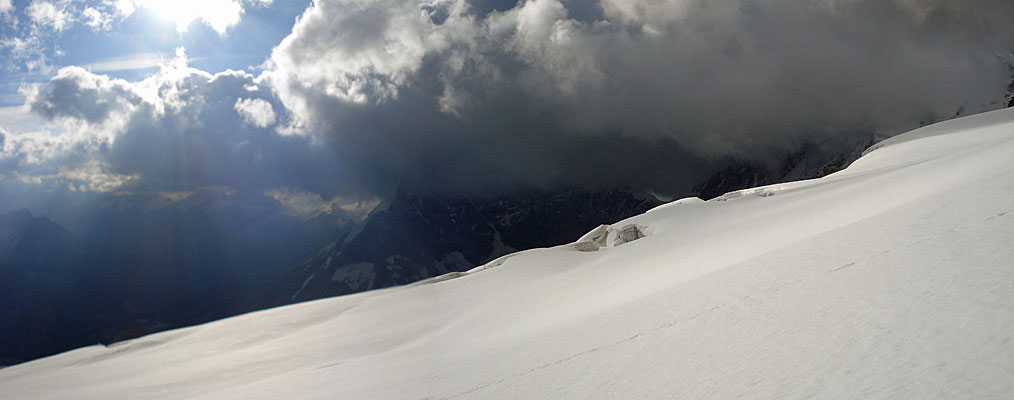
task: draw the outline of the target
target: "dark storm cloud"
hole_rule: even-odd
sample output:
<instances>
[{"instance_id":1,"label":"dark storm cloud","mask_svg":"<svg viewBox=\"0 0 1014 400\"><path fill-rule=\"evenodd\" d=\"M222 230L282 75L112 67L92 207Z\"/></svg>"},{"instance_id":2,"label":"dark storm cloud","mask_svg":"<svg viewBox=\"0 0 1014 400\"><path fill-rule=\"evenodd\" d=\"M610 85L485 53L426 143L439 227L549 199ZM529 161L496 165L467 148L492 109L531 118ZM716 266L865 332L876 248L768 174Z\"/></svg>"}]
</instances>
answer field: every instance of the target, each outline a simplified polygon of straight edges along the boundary
<instances>
[{"instance_id":1,"label":"dark storm cloud","mask_svg":"<svg viewBox=\"0 0 1014 400\"><path fill-rule=\"evenodd\" d=\"M563 0L561 3L565 6L568 12L568 17L577 20L589 22L603 19L602 8L596 1L578 0ZM524 0L473 0L468 2L470 8L470 12L480 17L485 17L492 12L503 12L508 11L517 6L519 2L523 3Z\"/></svg>"},{"instance_id":2,"label":"dark storm cloud","mask_svg":"<svg viewBox=\"0 0 1014 400\"><path fill-rule=\"evenodd\" d=\"M33 96L30 103L31 111L49 119L65 118L78 119L94 124L105 122L110 114L141 102L140 98L129 87L127 82L109 79L103 76L93 75L80 68L67 68L62 70L48 84L41 87Z\"/></svg>"},{"instance_id":3,"label":"dark storm cloud","mask_svg":"<svg viewBox=\"0 0 1014 400\"><path fill-rule=\"evenodd\" d=\"M642 188L665 187L698 179L706 160L687 151L669 137L640 138L615 134L583 135L564 132L550 117L538 114L538 110L528 108L514 98L488 101L487 105L497 110L479 118L467 120L441 112L437 103L426 88L415 87L400 91L398 100L374 105L355 104L311 91L304 94L313 105L310 117L319 124L314 128L329 132L329 145L335 150L340 170L349 171L356 177L358 185L368 192L385 192L397 184L411 191L430 194L471 195L523 188L630 186Z\"/></svg>"},{"instance_id":4,"label":"dark storm cloud","mask_svg":"<svg viewBox=\"0 0 1014 400\"><path fill-rule=\"evenodd\" d=\"M924 121L1001 107L1014 43L1014 3L1004 0L945 1L941 0L727 0L476 1L319 0L300 17L291 34L274 51L261 77L233 71L212 75L191 69L167 70L138 84L116 81L78 69L68 69L30 95L31 110L50 120L77 122L69 148L84 148L49 173L80 177L66 171L68 163L100 175L98 188L122 186L149 190L187 190L203 186L227 186L254 192L283 187L324 196L387 192L397 186L443 194L474 194L529 187L633 187L680 195L729 158L774 163L808 143L825 144L858 132L897 133ZM18 138L19 155L43 147Z\"/></svg>"},{"instance_id":5,"label":"dark storm cloud","mask_svg":"<svg viewBox=\"0 0 1014 400\"><path fill-rule=\"evenodd\" d=\"M560 185L630 185L670 192L684 190L692 179L724 156L750 160L777 160L807 142L826 143L831 138L857 132L897 133L925 120L996 108L1009 74L1004 64L1014 46L1014 4L1008 1L947 2L926 0L728 1L604 0L593 9L559 1L487 2L430 1L419 4L389 0L358 2L322 0L309 10L274 53L272 77L286 103L304 117L310 130L328 139L361 181L406 184L442 191ZM367 18L371 28L348 32L358 25L342 23Z\"/></svg>"},{"instance_id":6,"label":"dark storm cloud","mask_svg":"<svg viewBox=\"0 0 1014 400\"><path fill-rule=\"evenodd\" d=\"M260 126L244 119L237 109L237 102L249 99L261 99L272 107L266 111L285 110L268 88L257 86L253 76L240 72L225 72L213 76L192 72L177 80L164 84L160 89L164 96L173 99L164 113L138 111L134 113L109 150L107 160L114 171L121 173L137 173L145 178L145 183L158 190L188 190L202 186L227 186L241 190L261 191L276 187L289 185L327 193L333 184L327 182L333 175L329 167L335 164L326 149L313 147L307 137L282 136L273 131L276 121Z\"/></svg>"}]
</instances>

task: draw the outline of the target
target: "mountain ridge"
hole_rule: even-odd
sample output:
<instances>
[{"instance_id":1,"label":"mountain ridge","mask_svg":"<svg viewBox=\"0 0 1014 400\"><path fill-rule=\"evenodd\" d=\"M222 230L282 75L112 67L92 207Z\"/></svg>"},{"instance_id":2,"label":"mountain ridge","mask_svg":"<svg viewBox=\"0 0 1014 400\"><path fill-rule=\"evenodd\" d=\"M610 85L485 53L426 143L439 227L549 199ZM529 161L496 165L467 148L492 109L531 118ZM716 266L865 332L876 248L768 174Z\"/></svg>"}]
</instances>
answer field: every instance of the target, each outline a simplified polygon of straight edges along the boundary
<instances>
[{"instance_id":1,"label":"mountain ridge","mask_svg":"<svg viewBox=\"0 0 1014 400\"><path fill-rule=\"evenodd\" d=\"M400 191L380 205L356 231L340 238L319 252L318 256L297 268L290 282L285 293L293 302L409 283L450 272L465 271L503 255L532 248L567 243L584 231L607 221L616 221L644 211L663 203L649 194L626 190L588 190L575 189L563 191L535 191L488 197L436 198L411 194Z\"/></svg>"}]
</instances>

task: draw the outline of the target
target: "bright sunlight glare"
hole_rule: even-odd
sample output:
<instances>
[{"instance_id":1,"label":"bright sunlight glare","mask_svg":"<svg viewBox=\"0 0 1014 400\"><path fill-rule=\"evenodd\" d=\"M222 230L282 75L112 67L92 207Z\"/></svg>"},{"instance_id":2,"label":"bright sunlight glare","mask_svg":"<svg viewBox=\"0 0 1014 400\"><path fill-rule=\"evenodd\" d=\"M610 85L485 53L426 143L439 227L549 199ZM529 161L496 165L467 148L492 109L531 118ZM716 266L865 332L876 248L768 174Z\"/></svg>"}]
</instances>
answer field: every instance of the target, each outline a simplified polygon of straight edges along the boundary
<instances>
[{"instance_id":1,"label":"bright sunlight glare","mask_svg":"<svg viewBox=\"0 0 1014 400\"><path fill-rule=\"evenodd\" d=\"M174 22L178 32L183 33L193 21L199 19L221 34L229 27L239 22L242 12L242 8L237 0L136 0L135 4L139 7L147 8L151 12L161 18Z\"/></svg>"}]
</instances>

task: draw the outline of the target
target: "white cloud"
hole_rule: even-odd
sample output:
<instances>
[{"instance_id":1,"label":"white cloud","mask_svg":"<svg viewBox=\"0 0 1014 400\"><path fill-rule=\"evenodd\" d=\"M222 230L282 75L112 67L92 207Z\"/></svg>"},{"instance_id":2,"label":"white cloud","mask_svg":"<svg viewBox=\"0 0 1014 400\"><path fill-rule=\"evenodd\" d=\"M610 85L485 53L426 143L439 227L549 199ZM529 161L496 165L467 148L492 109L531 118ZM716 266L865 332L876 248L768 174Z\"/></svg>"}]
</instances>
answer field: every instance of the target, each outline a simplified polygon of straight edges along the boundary
<instances>
[{"instance_id":1,"label":"white cloud","mask_svg":"<svg viewBox=\"0 0 1014 400\"><path fill-rule=\"evenodd\" d=\"M12 1L10 0L0 0L0 14L5 14L9 12L13 9Z\"/></svg>"},{"instance_id":2,"label":"white cloud","mask_svg":"<svg viewBox=\"0 0 1014 400\"><path fill-rule=\"evenodd\" d=\"M45 121L35 114L31 113L30 108L23 105L17 106L0 107L0 129L6 130L10 133L15 133L35 131L39 131L43 129L45 125Z\"/></svg>"},{"instance_id":3,"label":"white cloud","mask_svg":"<svg viewBox=\"0 0 1014 400\"><path fill-rule=\"evenodd\" d=\"M45 0L33 0L26 10L26 12L32 22L39 25L46 26L58 32L63 30L68 27L73 21L72 15L67 11L68 3L63 1L53 2Z\"/></svg>"},{"instance_id":4,"label":"white cloud","mask_svg":"<svg viewBox=\"0 0 1014 400\"><path fill-rule=\"evenodd\" d=\"M324 0L315 2L299 19L291 34L275 49L271 60L277 71L283 71L291 78L305 86L319 87L329 95L360 103L381 101L397 97L399 88L420 66L427 51L446 47L461 22L460 13L468 6L462 1L445 2L451 17L437 25L416 3L398 0L359 1L355 0Z\"/></svg>"},{"instance_id":5,"label":"white cloud","mask_svg":"<svg viewBox=\"0 0 1014 400\"><path fill-rule=\"evenodd\" d=\"M236 100L234 108L246 123L253 125L260 128L265 128L275 122L275 114L270 103L263 99L240 98Z\"/></svg>"},{"instance_id":6,"label":"white cloud","mask_svg":"<svg viewBox=\"0 0 1014 400\"><path fill-rule=\"evenodd\" d=\"M108 30L110 27L113 19L113 15L105 13L93 7L87 7L82 11L82 15L84 18L84 23L88 26L97 31Z\"/></svg>"},{"instance_id":7,"label":"white cloud","mask_svg":"<svg viewBox=\"0 0 1014 400\"><path fill-rule=\"evenodd\" d=\"M8 51L10 55L10 61L17 61L23 63L23 70L32 73L49 73L52 68L48 63L48 58L45 53L43 44L39 35L35 34L30 34L23 37L9 37L0 39L0 49L4 49ZM5 67L11 70L19 70L13 62Z\"/></svg>"},{"instance_id":8,"label":"white cloud","mask_svg":"<svg viewBox=\"0 0 1014 400\"><path fill-rule=\"evenodd\" d=\"M211 74L187 66L181 50L178 58L162 66L157 73L139 82L117 80L76 67L63 68L50 82L33 86L26 94L27 107L47 121L44 133L5 138L5 161L0 159L0 173L14 165L20 176L43 185L73 181L73 190L108 190L130 186L131 190L175 192L191 191L203 186L225 186L251 193L285 185L304 191L333 194L342 181L333 168L334 160L328 149L314 145L309 138L285 136L258 128L289 123L289 115L268 83L242 71L229 71ZM89 162L101 162L101 172Z\"/></svg>"},{"instance_id":9,"label":"white cloud","mask_svg":"<svg viewBox=\"0 0 1014 400\"><path fill-rule=\"evenodd\" d=\"M134 4L134 0L115 0L114 6L118 14L124 17L129 16L133 14L136 8Z\"/></svg>"},{"instance_id":10,"label":"white cloud","mask_svg":"<svg viewBox=\"0 0 1014 400\"><path fill-rule=\"evenodd\" d=\"M68 135L55 135L51 132L46 130L15 133L7 132L5 140L5 148L0 154L0 160L28 171L21 171L25 175L38 175L38 171L50 173L52 168L47 167L50 161L63 158L77 149L84 149L88 144L73 139Z\"/></svg>"},{"instance_id":11,"label":"white cloud","mask_svg":"<svg viewBox=\"0 0 1014 400\"><path fill-rule=\"evenodd\" d=\"M26 162L22 164L20 169L8 175L0 169L0 182L9 178L18 182L39 185L51 185L64 188L76 192L110 192L119 190L141 178L135 174L120 174L109 171L108 165L98 160L92 160L73 166L62 166L56 172L44 173L45 169L32 169L31 166L38 166L38 163ZM4 160L6 152L0 152L0 166ZM24 142L18 143L23 147L32 143Z\"/></svg>"}]
</instances>

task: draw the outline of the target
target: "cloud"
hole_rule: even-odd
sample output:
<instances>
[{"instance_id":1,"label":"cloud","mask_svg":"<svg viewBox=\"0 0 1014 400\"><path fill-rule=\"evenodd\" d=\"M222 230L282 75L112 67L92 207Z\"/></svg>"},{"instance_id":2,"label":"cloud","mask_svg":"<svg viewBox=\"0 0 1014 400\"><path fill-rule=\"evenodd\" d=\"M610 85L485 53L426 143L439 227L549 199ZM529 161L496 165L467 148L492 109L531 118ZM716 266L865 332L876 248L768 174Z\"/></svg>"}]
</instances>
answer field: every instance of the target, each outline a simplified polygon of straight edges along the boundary
<instances>
[{"instance_id":1,"label":"cloud","mask_svg":"<svg viewBox=\"0 0 1014 400\"><path fill-rule=\"evenodd\" d=\"M69 26L73 19L71 13L67 12L68 2L64 1L59 1L53 2L45 0L33 0L26 9L26 13L32 22L36 24L48 27L56 31L60 31Z\"/></svg>"},{"instance_id":2,"label":"cloud","mask_svg":"<svg viewBox=\"0 0 1014 400\"><path fill-rule=\"evenodd\" d=\"M93 7L87 7L82 11L82 15L85 19L84 23L88 26L97 31L108 30L110 27L113 19L113 15L104 13Z\"/></svg>"},{"instance_id":3,"label":"cloud","mask_svg":"<svg viewBox=\"0 0 1014 400\"><path fill-rule=\"evenodd\" d=\"M49 121L54 133L21 134L6 158L15 160L21 174L41 183L52 181L55 176L76 180L76 190L129 190L153 192L185 192L208 186L221 186L256 194L280 186L332 196L346 183L333 167L337 164L330 149L314 144L310 137L286 136L271 128L272 123L289 124L289 115L272 111L285 109L273 91L252 75L241 71L229 71L213 74L188 67L182 56L161 68L160 72L140 82L116 80L75 67L64 68L48 83L34 87L28 96L27 105L33 112ZM80 177L93 176L87 185Z\"/></svg>"},{"instance_id":4,"label":"cloud","mask_svg":"<svg viewBox=\"0 0 1014 400\"><path fill-rule=\"evenodd\" d=\"M129 16L139 9L146 9L157 16L175 22L177 31L182 33L187 31L190 24L196 21L200 21L220 34L224 34L229 29L238 24L247 9L271 7L273 0L176 0L172 1L162 0L116 0L115 3L108 1L104 4L113 4L117 14L124 17Z\"/></svg>"},{"instance_id":5,"label":"cloud","mask_svg":"<svg viewBox=\"0 0 1014 400\"><path fill-rule=\"evenodd\" d=\"M980 111L997 107L1010 74L997 55L1014 49L1014 29L1003 16L1014 15L1014 3L983 0L960 3L931 0L828 0L817 2L758 0L602 1L597 13L572 1L530 0L507 6L491 2L439 1L420 2L320 0L308 9L271 56L269 76L281 99L308 133L326 138L359 181L413 186L442 192L498 190L527 186L590 185L631 185L672 193L686 190L690 182L728 157L774 164L805 144L839 143L842 136L873 131L891 134L913 127L921 118L953 116L957 110Z\"/></svg>"},{"instance_id":6,"label":"cloud","mask_svg":"<svg viewBox=\"0 0 1014 400\"><path fill-rule=\"evenodd\" d=\"M6 130L9 134L21 132L26 132L42 130L45 124L44 120L30 111L30 108L23 105L13 106L0 107L0 130Z\"/></svg>"},{"instance_id":7,"label":"cloud","mask_svg":"<svg viewBox=\"0 0 1014 400\"><path fill-rule=\"evenodd\" d=\"M44 71L47 73L50 68L48 64L48 58L43 48L41 38L37 35L29 35L25 37L7 37L0 39L0 49L5 50L9 55L11 63L5 66L9 70L15 70L22 69L29 72L38 71ZM15 65L15 62L22 62L22 66Z\"/></svg>"},{"instance_id":8,"label":"cloud","mask_svg":"<svg viewBox=\"0 0 1014 400\"><path fill-rule=\"evenodd\" d=\"M604 0L600 1L604 17L620 23L641 27L649 33L661 34L660 30L672 22L681 20L685 18L694 1L680 0L659 1L655 0Z\"/></svg>"},{"instance_id":9,"label":"cloud","mask_svg":"<svg viewBox=\"0 0 1014 400\"><path fill-rule=\"evenodd\" d=\"M126 56L110 58L82 65L80 66L84 69L94 73L138 70L158 68L173 58L171 54L160 52L148 52L146 53L139 53Z\"/></svg>"},{"instance_id":10,"label":"cloud","mask_svg":"<svg viewBox=\"0 0 1014 400\"><path fill-rule=\"evenodd\" d=\"M262 99L237 99L234 107L245 122L260 128L264 128L269 126L275 122L275 114L270 103Z\"/></svg>"},{"instance_id":11,"label":"cloud","mask_svg":"<svg viewBox=\"0 0 1014 400\"><path fill-rule=\"evenodd\" d=\"M147 10L154 17L168 20L176 24L177 29L181 34L196 20L222 34L239 23L246 9L263 8L271 5L271 1L257 0L93 0L83 1L61 0L33 0L24 7L23 16L13 12L15 8L10 0L0 0L0 15L4 16L5 31L0 40L0 51L6 52L7 61L3 67L12 71L40 71L48 74L57 69L50 64L59 61L67 53L59 46L65 33L79 35L75 28L86 27L96 32L111 32L119 24L132 16L139 9Z\"/></svg>"},{"instance_id":12,"label":"cloud","mask_svg":"<svg viewBox=\"0 0 1014 400\"><path fill-rule=\"evenodd\" d=\"M115 173L111 171L108 164L91 156L97 149L95 141L63 135L55 135L45 131L22 133L6 133L0 153L0 182L5 191L12 190L12 185L30 185L40 187L45 191L64 190L75 192L108 192L116 190L136 180L136 175Z\"/></svg>"},{"instance_id":13,"label":"cloud","mask_svg":"<svg viewBox=\"0 0 1014 400\"><path fill-rule=\"evenodd\" d=\"M681 195L731 158L774 165L805 145L832 146L855 134L899 132L925 120L999 107L1011 75L1003 61L1014 47L1013 3L997 0L977 0L956 4L941 0L826 0L807 2L783 0L679 1L632 0L591 3L574 0L481 1L317 0L298 19L291 33L275 48L261 76L235 71L212 73L189 68L182 54L143 82L125 82L98 74L117 62L61 69L51 81L28 90L28 107L51 125L47 133L6 135L4 162L24 177L97 177L77 180L74 188L186 193L211 185L275 197L302 210L316 210L338 198L364 198L399 187L442 195L485 194L524 188L625 186Z\"/></svg>"},{"instance_id":14,"label":"cloud","mask_svg":"<svg viewBox=\"0 0 1014 400\"><path fill-rule=\"evenodd\" d=\"M106 76L93 74L79 67L67 67L59 70L57 74L48 84L34 87L27 96L32 111L50 120L60 119L81 121L91 124L102 124L119 114L127 113L142 102L142 98L131 83L121 80L110 79Z\"/></svg>"},{"instance_id":15,"label":"cloud","mask_svg":"<svg viewBox=\"0 0 1014 400\"><path fill-rule=\"evenodd\" d=\"M269 7L273 4L273 0L245 0L245 3L255 7Z\"/></svg>"},{"instance_id":16,"label":"cloud","mask_svg":"<svg viewBox=\"0 0 1014 400\"><path fill-rule=\"evenodd\" d=\"M122 174L110 172L108 166L104 163L94 160L88 162L74 168L62 168L56 176L40 177L43 179L50 179L67 186L69 190L73 191L90 192L111 192L122 188L134 181L139 179L138 174Z\"/></svg>"},{"instance_id":17,"label":"cloud","mask_svg":"<svg viewBox=\"0 0 1014 400\"><path fill-rule=\"evenodd\" d=\"M48 75L55 69L50 63L61 58L66 52L59 47L59 39L67 32L72 32L75 27L83 25L94 31L109 31L115 24L130 14L122 14L119 6L126 0L110 1L33 0L23 9L27 24L17 14L12 12L13 6L5 11L0 11L6 26L5 33L0 41L0 50L6 51L7 61L3 68L12 71L42 72ZM0 3L0 8L11 2Z\"/></svg>"},{"instance_id":18,"label":"cloud","mask_svg":"<svg viewBox=\"0 0 1014 400\"><path fill-rule=\"evenodd\" d=\"M136 8L133 0L115 0L113 6L117 14L121 16L126 17L131 15L135 12Z\"/></svg>"}]
</instances>

